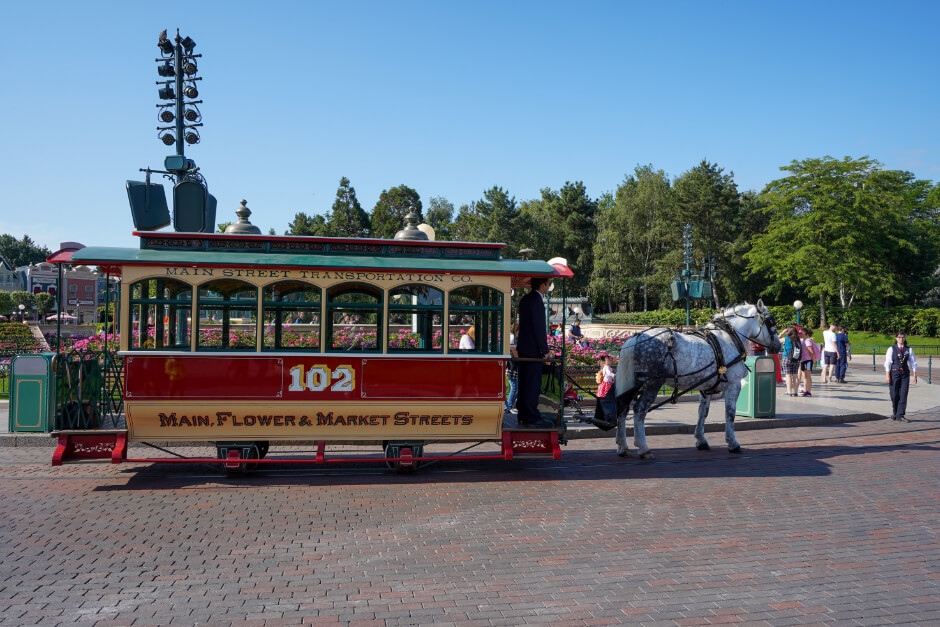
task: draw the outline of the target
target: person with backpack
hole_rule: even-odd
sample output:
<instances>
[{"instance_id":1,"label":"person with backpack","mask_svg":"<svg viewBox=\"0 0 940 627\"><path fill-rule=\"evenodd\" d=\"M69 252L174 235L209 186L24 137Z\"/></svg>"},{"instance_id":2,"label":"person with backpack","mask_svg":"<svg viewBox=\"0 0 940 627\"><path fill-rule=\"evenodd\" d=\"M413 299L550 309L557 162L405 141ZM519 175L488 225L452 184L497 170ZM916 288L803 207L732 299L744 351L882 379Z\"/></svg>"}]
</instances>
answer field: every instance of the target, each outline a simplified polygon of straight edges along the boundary
<instances>
[{"instance_id":1,"label":"person with backpack","mask_svg":"<svg viewBox=\"0 0 940 627\"><path fill-rule=\"evenodd\" d=\"M892 420L904 422L910 422L905 418L908 390L912 378L914 384L917 384L917 364L912 348L906 344L906 334L900 331L896 336L896 344L889 348L886 354L885 361L886 381L889 385L889 391L892 404Z\"/></svg>"},{"instance_id":2,"label":"person with backpack","mask_svg":"<svg viewBox=\"0 0 940 627\"><path fill-rule=\"evenodd\" d=\"M787 396L798 396L798 375L802 358L802 344L798 332L794 326L788 326L784 331L783 335L782 350L781 367L785 380L787 388Z\"/></svg>"},{"instance_id":3,"label":"person with backpack","mask_svg":"<svg viewBox=\"0 0 940 627\"><path fill-rule=\"evenodd\" d=\"M802 377L802 384L803 390L800 395L806 397L812 396L811 392L812 386L812 379L811 375L814 362L819 359L819 345L814 342L810 334L804 329L800 330L802 355L801 356L800 369Z\"/></svg>"}]
</instances>

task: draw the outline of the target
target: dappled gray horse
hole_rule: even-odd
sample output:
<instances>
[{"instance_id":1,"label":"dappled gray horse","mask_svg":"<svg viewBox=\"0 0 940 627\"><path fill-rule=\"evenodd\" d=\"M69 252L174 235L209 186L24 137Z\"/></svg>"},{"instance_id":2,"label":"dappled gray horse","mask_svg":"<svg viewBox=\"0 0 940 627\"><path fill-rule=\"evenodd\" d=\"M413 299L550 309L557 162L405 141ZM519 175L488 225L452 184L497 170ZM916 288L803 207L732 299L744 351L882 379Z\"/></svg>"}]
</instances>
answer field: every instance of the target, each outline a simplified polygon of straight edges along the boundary
<instances>
[{"instance_id":1,"label":"dappled gray horse","mask_svg":"<svg viewBox=\"0 0 940 627\"><path fill-rule=\"evenodd\" d=\"M688 391L701 391L697 425L694 433L699 451L710 449L704 434L704 423L713 396L723 392L725 401L725 438L730 452L738 453L742 450L735 437L733 424L742 381L748 371L744 361L747 353L745 345L748 340L765 347L773 354L779 353L780 345L773 317L760 300L756 305L747 303L729 308L715 315L706 327L682 333L661 327L651 328L630 338L623 346L620 352L616 383L618 421L616 440L620 457L629 455L625 425L630 405L634 401L634 442L641 458L652 460L653 456L645 437L645 418L662 386L668 383L674 387L673 400Z\"/></svg>"}]
</instances>

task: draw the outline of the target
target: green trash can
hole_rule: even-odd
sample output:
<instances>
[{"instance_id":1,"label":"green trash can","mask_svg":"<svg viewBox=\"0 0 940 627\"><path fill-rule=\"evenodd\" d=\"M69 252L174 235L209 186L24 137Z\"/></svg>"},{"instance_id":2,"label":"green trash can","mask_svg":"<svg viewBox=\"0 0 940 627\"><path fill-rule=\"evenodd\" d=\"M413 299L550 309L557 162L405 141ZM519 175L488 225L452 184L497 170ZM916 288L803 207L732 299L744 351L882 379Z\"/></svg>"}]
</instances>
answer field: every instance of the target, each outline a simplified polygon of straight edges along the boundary
<instances>
[{"instance_id":1,"label":"green trash can","mask_svg":"<svg viewBox=\"0 0 940 627\"><path fill-rule=\"evenodd\" d=\"M756 418L775 417L776 376L775 369L775 360L768 356L748 356L745 361L750 371L743 381L741 391L737 401L736 414Z\"/></svg>"},{"instance_id":2,"label":"green trash can","mask_svg":"<svg viewBox=\"0 0 940 627\"><path fill-rule=\"evenodd\" d=\"M21 354L13 358L11 366L9 421L9 432L50 432L52 423L54 384L53 363L56 353Z\"/></svg>"}]
</instances>

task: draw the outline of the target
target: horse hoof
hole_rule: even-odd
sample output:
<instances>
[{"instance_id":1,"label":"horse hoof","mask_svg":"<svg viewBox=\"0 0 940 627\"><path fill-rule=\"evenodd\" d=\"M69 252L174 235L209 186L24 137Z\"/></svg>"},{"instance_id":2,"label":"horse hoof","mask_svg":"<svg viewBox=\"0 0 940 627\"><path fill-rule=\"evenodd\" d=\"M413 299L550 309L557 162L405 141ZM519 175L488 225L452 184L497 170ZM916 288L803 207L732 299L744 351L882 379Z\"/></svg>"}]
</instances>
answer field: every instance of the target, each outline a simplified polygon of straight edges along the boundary
<instances>
[{"instance_id":1,"label":"horse hoof","mask_svg":"<svg viewBox=\"0 0 940 627\"><path fill-rule=\"evenodd\" d=\"M623 457L629 457L630 455L629 450L625 448L621 449L618 449L618 453L617 451L618 456Z\"/></svg>"},{"instance_id":2,"label":"horse hoof","mask_svg":"<svg viewBox=\"0 0 940 627\"><path fill-rule=\"evenodd\" d=\"M708 443L706 442L701 442L697 444L696 448L701 451L709 451L710 447Z\"/></svg>"},{"instance_id":3,"label":"horse hoof","mask_svg":"<svg viewBox=\"0 0 940 627\"><path fill-rule=\"evenodd\" d=\"M740 445L738 445L733 448L729 449L729 453L735 454L739 454L742 453L742 449L741 449Z\"/></svg>"},{"instance_id":4,"label":"horse hoof","mask_svg":"<svg viewBox=\"0 0 940 627\"><path fill-rule=\"evenodd\" d=\"M640 458L646 460L650 460L654 459L654 455L651 450L640 454Z\"/></svg>"}]
</instances>

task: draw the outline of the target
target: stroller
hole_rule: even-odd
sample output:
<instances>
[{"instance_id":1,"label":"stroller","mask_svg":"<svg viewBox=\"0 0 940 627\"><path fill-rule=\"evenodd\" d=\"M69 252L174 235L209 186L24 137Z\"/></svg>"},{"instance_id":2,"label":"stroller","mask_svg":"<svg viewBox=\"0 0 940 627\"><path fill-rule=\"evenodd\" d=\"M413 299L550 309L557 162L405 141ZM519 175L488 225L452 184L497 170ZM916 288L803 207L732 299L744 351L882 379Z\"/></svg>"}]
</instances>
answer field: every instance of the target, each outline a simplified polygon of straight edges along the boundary
<instances>
[{"instance_id":1,"label":"stroller","mask_svg":"<svg viewBox=\"0 0 940 627\"><path fill-rule=\"evenodd\" d=\"M603 399L597 399L595 416L590 416L584 413L580 404L584 399L584 395L577 392L575 388L593 397L597 398L595 394L579 384L568 374L568 384L563 397L564 407L574 406L575 410L574 419L580 422L584 422L598 427L605 431L613 428L617 425L613 422L615 410L614 391L612 387L607 396Z\"/></svg>"},{"instance_id":2,"label":"stroller","mask_svg":"<svg viewBox=\"0 0 940 627\"><path fill-rule=\"evenodd\" d=\"M564 407L574 407L576 416L584 415L580 405L580 403L585 399L583 395L576 392L572 383L569 383L564 393L563 400Z\"/></svg>"}]
</instances>

